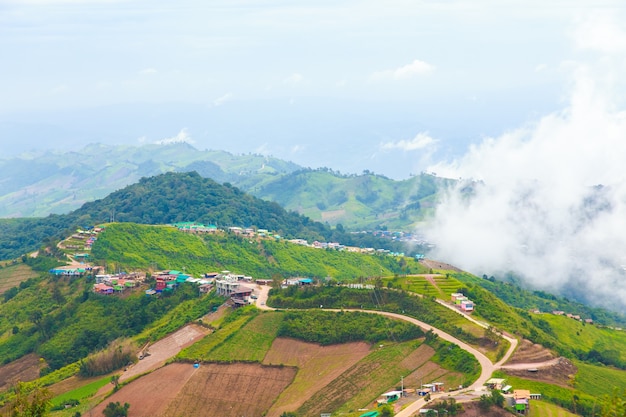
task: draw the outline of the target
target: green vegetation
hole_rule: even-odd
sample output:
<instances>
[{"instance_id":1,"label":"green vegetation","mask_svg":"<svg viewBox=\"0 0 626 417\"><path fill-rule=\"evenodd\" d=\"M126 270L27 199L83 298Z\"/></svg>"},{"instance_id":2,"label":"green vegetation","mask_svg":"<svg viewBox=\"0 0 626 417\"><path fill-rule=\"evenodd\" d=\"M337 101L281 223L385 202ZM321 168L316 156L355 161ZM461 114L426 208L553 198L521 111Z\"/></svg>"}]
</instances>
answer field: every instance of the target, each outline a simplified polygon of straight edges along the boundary
<instances>
[{"instance_id":1,"label":"green vegetation","mask_svg":"<svg viewBox=\"0 0 626 417\"><path fill-rule=\"evenodd\" d=\"M170 172L153 177L142 178L139 182L112 193L103 199L87 203L77 210L65 215L51 215L45 218L29 219L18 221L0 221L0 259L16 258L27 252L39 249L43 245L54 248L54 242L78 227L84 228L110 221L114 217L115 221L148 224L169 224L187 221L193 221L208 224L215 224L221 227L234 226L255 227L267 229L285 237L296 237L311 240L338 241L344 244L380 248L387 247L397 252L401 245L386 239L378 239L373 236L347 233L341 228L334 229L294 212L288 212L276 203L261 200L245 193L227 183L221 185L194 172L178 173Z\"/></svg>"},{"instance_id":2,"label":"green vegetation","mask_svg":"<svg viewBox=\"0 0 626 417\"><path fill-rule=\"evenodd\" d=\"M85 400L91 397L102 387L110 384L110 377L106 377L93 381L73 390L64 393L55 397L51 401L52 409L60 409L66 404L73 400L77 401L81 403Z\"/></svg>"},{"instance_id":3,"label":"green vegetation","mask_svg":"<svg viewBox=\"0 0 626 417\"><path fill-rule=\"evenodd\" d=\"M371 255L331 250L317 249L271 239L251 240L231 234L224 234L199 236L180 232L174 228L163 226L149 226L130 223L109 224L106 231L100 235L92 250L93 258L97 261L106 261L108 266L134 269L156 267L162 269L185 267L187 272L198 276L208 271L225 269L262 278L298 276L306 276L322 278L329 276L339 280L352 280L362 277L422 272L425 268L413 259L380 255Z\"/></svg>"},{"instance_id":4,"label":"green vegetation","mask_svg":"<svg viewBox=\"0 0 626 417\"><path fill-rule=\"evenodd\" d=\"M390 290L380 288L373 290L354 289L341 286L327 286L306 288L290 287L286 289L271 289L268 304L276 308L315 309L321 305L325 308L361 308L375 310L381 310L400 313L410 316L439 328L470 344L478 344L480 337L455 324L464 320L464 325L474 328L478 334L483 335L485 330L474 324L467 322L459 315L429 298L421 298L402 291Z\"/></svg>"},{"instance_id":5,"label":"green vegetation","mask_svg":"<svg viewBox=\"0 0 626 417\"><path fill-rule=\"evenodd\" d=\"M606 389L618 389L620 392L626 390L626 373L622 370L575 361L578 371L575 376L573 386L580 391L596 396L604 395L609 393Z\"/></svg>"},{"instance_id":6,"label":"green vegetation","mask_svg":"<svg viewBox=\"0 0 626 417\"><path fill-rule=\"evenodd\" d=\"M480 278L470 274L451 271L445 271L460 281L478 285L486 289L508 305L528 311L534 309L544 312L561 311L593 319L595 323L611 326L626 326L626 315L604 309L592 307L557 296L540 290L533 291L523 288L520 279L511 274L507 274L499 280L492 276L484 275Z\"/></svg>"},{"instance_id":7,"label":"green vegetation","mask_svg":"<svg viewBox=\"0 0 626 417\"><path fill-rule=\"evenodd\" d=\"M385 340L405 341L421 337L425 334L419 327L400 320L392 320L388 318L370 313L354 312L330 312L319 310L311 310L307 311L287 311L278 331L278 335L284 337L290 337L310 342L318 343L323 345L361 341L366 341L370 343L375 343Z\"/></svg>"}]
</instances>

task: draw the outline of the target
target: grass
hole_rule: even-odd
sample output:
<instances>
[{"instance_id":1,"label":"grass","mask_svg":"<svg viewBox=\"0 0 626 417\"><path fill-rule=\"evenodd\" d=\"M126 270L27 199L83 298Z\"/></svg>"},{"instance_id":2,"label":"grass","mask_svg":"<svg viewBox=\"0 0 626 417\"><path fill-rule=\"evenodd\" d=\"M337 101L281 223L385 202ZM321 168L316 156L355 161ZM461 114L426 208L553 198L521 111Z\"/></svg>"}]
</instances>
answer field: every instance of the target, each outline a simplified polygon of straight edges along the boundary
<instances>
[{"instance_id":1,"label":"grass","mask_svg":"<svg viewBox=\"0 0 626 417\"><path fill-rule=\"evenodd\" d=\"M66 392L55 397L51 400L52 406L57 406L62 405L66 402L73 399L81 402L85 399L92 397L100 388L110 383L112 377L108 376L103 378L87 384L83 386L73 390Z\"/></svg>"},{"instance_id":2,"label":"grass","mask_svg":"<svg viewBox=\"0 0 626 417\"><path fill-rule=\"evenodd\" d=\"M211 360L222 361L248 361L261 362L270 348L272 343L276 337L278 329L283 318L283 313L270 312L259 315L249 322L239 331L226 341L212 350L209 356Z\"/></svg>"},{"instance_id":3,"label":"grass","mask_svg":"<svg viewBox=\"0 0 626 417\"><path fill-rule=\"evenodd\" d=\"M19 285L20 283L29 279L38 277L38 272L33 271L31 267L23 263L20 262L12 265L10 264L0 269L0 294L11 288Z\"/></svg>"},{"instance_id":4,"label":"grass","mask_svg":"<svg viewBox=\"0 0 626 417\"><path fill-rule=\"evenodd\" d=\"M575 365L579 368L575 378L574 386L579 390L595 396L606 395L610 395L616 387L620 391L626 389L626 371L618 369L594 365L576 361Z\"/></svg>"},{"instance_id":5,"label":"grass","mask_svg":"<svg viewBox=\"0 0 626 417\"><path fill-rule=\"evenodd\" d=\"M244 314L232 321L230 321L213 333L200 340L194 344L182 350L176 357L177 358L183 360L194 360L211 361L215 360L212 354L213 351L232 337L251 319L251 316Z\"/></svg>"},{"instance_id":6,"label":"grass","mask_svg":"<svg viewBox=\"0 0 626 417\"><path fill-rule=\"evenodd\" d=\"M626 331L615 330L582 323L582 322L562 316L558 316L551 314L542 314L540 318L548 322L554 333L555 337L565 345L575 350L588 351L594 349L600 351L605 351L612 350L619 354L621 361L626 362L626 348Z\"/></svg>"},{"instance_id":7,"label":"grass","mask_svg":"<svg viewBox=\"0 0 626 417\"><path fill-rule=\"evenodd\" d=\"M536 400L532 400L530 406L530 411L529 415L533 416L552 417L577 417L577 415L572 413L569 411L556 405L544 401Z\"/></svg>"}]
</instances>

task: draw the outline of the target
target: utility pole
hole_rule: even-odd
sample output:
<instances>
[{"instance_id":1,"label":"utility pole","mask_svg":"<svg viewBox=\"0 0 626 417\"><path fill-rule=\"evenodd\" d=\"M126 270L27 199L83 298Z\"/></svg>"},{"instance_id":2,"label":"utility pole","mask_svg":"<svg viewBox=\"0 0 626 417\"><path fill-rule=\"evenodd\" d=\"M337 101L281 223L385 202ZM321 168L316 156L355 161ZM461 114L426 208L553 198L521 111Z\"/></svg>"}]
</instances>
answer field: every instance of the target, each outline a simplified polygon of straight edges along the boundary
<instances>
[{"instance_id":1,"label":"utility pole","mask_svg":"<svg viewBox=\"0 0 626 417\"><path fill-rule=\"evenodd\" d=\"M403 380L403 376L401 376L401 395L403 398L404 394L404 389Z\"/></svg>"}]
</instances>

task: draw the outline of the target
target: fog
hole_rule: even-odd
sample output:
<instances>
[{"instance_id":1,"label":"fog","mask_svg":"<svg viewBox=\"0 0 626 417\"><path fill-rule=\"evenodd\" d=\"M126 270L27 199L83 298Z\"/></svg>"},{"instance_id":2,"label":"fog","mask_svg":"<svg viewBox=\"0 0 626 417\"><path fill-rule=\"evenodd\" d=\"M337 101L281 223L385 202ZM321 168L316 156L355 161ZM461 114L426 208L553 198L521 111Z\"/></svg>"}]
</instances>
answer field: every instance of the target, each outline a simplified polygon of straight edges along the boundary
<instances>
[{"instance_id":1,"label":"fog","mask_svg":"<svg viewBox=\"0 0 626 417\"><path fill-rule=\"evenodd\" d=\"M615 58L605 58L596 65L566 63L564 70L571 78L571 91L561 111L539 118L533 123L481 141L459 159L431 167L439 176L462 179L457 187L449 191L436 211L434 222L427 232L427 237L438 245L432 257L454 264L477 275L494 275L501 278L505 272L514 272L532 287L554 291L576 299L626 312L626 115L618 93L622 89L613 73L625 63Z\"/></svg>"}]
</instances>

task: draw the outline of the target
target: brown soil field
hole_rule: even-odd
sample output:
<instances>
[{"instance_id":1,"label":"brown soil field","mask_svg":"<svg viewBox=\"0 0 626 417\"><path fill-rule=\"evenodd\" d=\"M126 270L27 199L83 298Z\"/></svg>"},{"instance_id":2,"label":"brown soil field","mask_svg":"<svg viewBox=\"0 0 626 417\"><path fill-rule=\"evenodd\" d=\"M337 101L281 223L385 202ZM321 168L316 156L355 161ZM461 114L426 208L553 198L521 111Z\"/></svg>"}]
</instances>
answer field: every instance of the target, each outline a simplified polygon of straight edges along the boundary
<instances>
[{"instance_id":1,"label":"brown soil field","mask_svg":"<svg viewBox=\"0 0 626 417\"><path fill-rule=\"evenodd\" d=\"M435 351L429 345L423 344L403 359L400 365L409 369L413 369L419 366L425 362L434 355Z\"/></svg>"},{"instance_id":2,"label":"brown soil field","mask_svg":"<svg viewBox=\"0 0 626 417\"><path fill-rule=\"evenodd\" d=\"M507 365L521 363L538 363L548 361L556 357L550 350L538 344L533 344L530 340L523 339L510 359L507 363Z\"/></svg>"},{"instance_id":3,"label":"brown soil field","mask_svg":"<svg viewBox=\"0 0 626 417\"><path fill-rule=\"evenodd\" d=\"M228 417L251 416L261 416L269 408L276 398L294 379L297 369L292 367L265 366L257 364L242 364L208 364L200 366L174 400L159 417L198 416L217 416Z\"/></svg>"},{"instance_id":4,"label":"brown soil field","mask_svg":"<svg viewBox=\"0 0 626 417\"><path fill-rule=\"evenodd\" d=\"M124 372L120 377L120 383L135 376L140 375L163 366L167 360L179 353L182 349L194 343L208 334L208 330L200 326L191 324L182 328L148 347L148 351L150 355L144 358Z\"/></svg>"},{"instance_id":5,"label":"brown soil field","mask_svg":"<svg viewBox=\"0 0 626 417\"><path fill-rule=\"evenodd\" d=\"M578 369L572 362L565 358L559 358L558 362L553 366L537 368L537 372L530 372L526 370L503 369L508 374L527 379L550 383L564 387L571 387L571 380L576 374Z\"/></svg>"},{"instance_id":6,"label":"brown soil field","mask_svg":"<svg viewBox=\"0 0 626 417\"><path fill-rule=\"evenodd\" d=\"M0 391L4 390L19 381L24 382L31 381L39 377L40 365L39 358L35 353L26 355L21 358L0 367Z\"/></svg>"},{"instance_id":7,"label":"brown soil field","mask_svg":"<svg viewBox=\"0 0 626 417\"><path fill-rule=\"evenodd\" d=\"M449 264L443 262L427 259L425 259L419 262L429 268L436 269L447 270L451 270L459 272L462 272L462 270Z\"/></svg>"},{"instance_id":8,"label":"brown soil field","mask_svg":"<svg viewBox=\"0 0 626 417\"><path fill-rule=\"evenodd\" d=\"M10 266L6 268L0 272L0 294L13 287L18 286L22 282L27 280L38 276L29 266L20 263L20 264Z\"/></svg>"},{"instance_id":9,"label":"brown soil field","mask_svg":"<svg viewBox=\"0 0 626 417\"><path fill-rule=\"evenodd\" d=\"M131 406L129 413L132 417L156 416L165 411L168 406L176 397L181 390L189 380L196 370L193 365L185 364L171 364L171 365L161 368L123 387L94 408L89 415L101 416L103 410L109 402L129 403Z\"/></svg>"},{"instance_id":10,"label":"brown soil field","mask_svg":"<svg viewBox=\"0 0 626 417\"><path fill-rule=\"evenodd\" d=\"M270 407L276 396L291 383L297 371L294 367L265 366L257 364L205 364L196 369L192 364L175 363L168 365L138 379L123 387L92 410L90 415L102 415L102 411L109 402L130 403L129 415L133 417L194 417L217 416L225 417L260 416Z\"/></svg>"},{"instance_id":11,"label":"brown soil field","mask_svg":"<svg viewBox=\"0 0 626 417\"><path fill-rule=\"evenodd\" d=\"M268 417L280 416L284 411L294 411L298 408L315 393L327 385L364 357L370 352L370 345L363 342L358 342L346 344L325 346L284 338L276 338L264 360L265 364L281 364L298 367L299 369L294 381L279 397L267 413Z\"/></svg>"}]
</instances>

